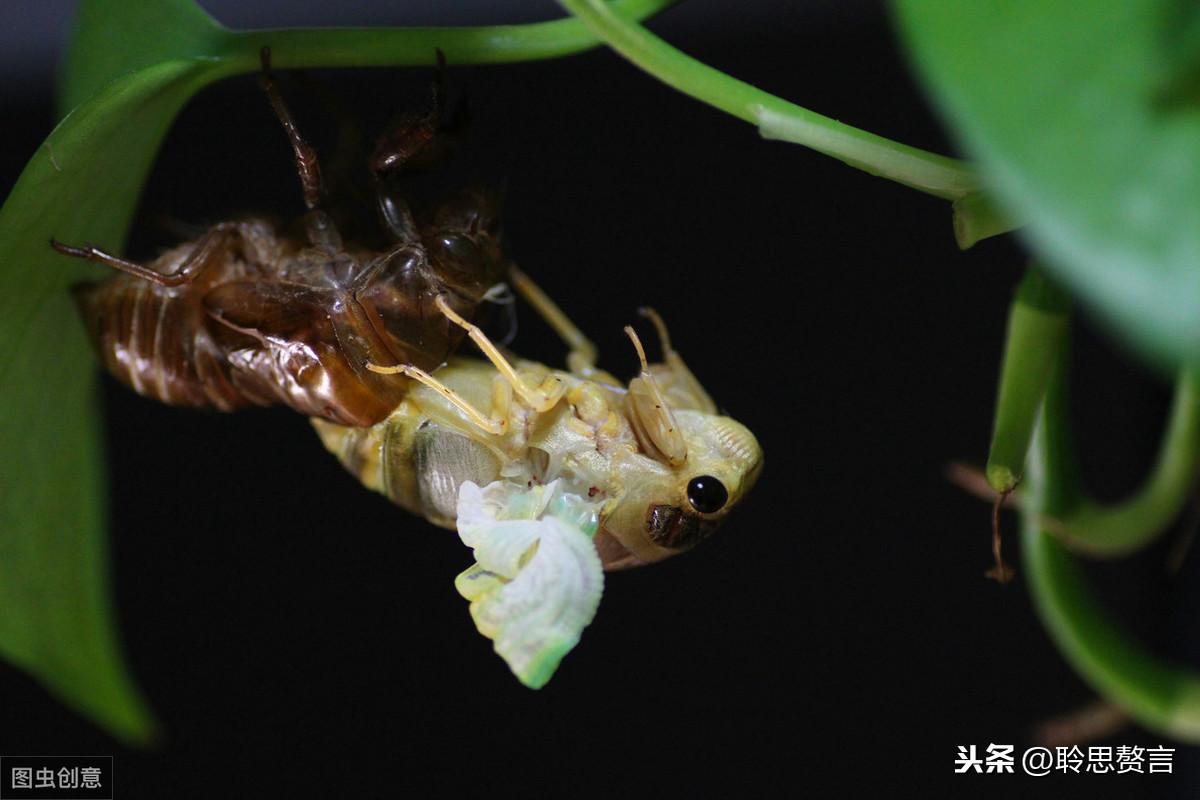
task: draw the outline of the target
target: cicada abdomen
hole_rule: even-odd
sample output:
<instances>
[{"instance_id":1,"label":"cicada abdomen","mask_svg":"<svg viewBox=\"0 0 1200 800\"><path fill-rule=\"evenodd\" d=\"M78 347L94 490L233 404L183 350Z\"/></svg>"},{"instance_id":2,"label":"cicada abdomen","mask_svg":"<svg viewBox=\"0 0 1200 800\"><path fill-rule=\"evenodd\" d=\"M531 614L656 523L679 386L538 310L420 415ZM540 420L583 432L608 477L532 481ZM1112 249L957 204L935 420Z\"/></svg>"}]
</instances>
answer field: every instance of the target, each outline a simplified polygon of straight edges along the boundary
<instances>
[{"instance_id":1,"label":"cicada abdomen","mask_svg":"<svg viewBox=\"0 0 1200 800\"><path fill-rule=\"evenodd\" d=\"M247 280L261 272L254 256L262 257L253 245L272 247L275 238L267 222L253 220L235 225L220 226L197 241L171 249L145 268L165 279L165 283L125 271L101 281L78 284L72 290L92 344L109 372L118 380L143 395L171 405L207 407L228 411L251 405L264 405L274 402L272 396L241 385L226 355L233 350L253 343L249 337L224 326L211 326L202 300L210 288L227 280ZM253 246L233 247L234 237Z\"/></svg>"},{"instance_id":2,"label":"cicada abdomen","mask_svg":"<svg viewBox=\"0 0 1200 800\"><path fill-rule=\"evenodd\" d=\"M439 424L438 412L446 412L445 406L440 408L437 391L422 386L409 394L387 419L370 427L354 428L317 422L316 428L326 448L335 454L346 469L368 488L383 494L396 504L442 527L453 528L459 487L467 480L484 486L499 477L506 456L491 443L479 440L451 426ZM490 392L494 373L482 362L457 358L437 373L438 380L463 398L482 402Z\"/></svg>"},{"instance_id":3,"label":"cicada abdomen","mask_svg":"<svg viewBox=\"0 0 1200 800\"><path fill-rule=\"evenodd\" d=\"M299 246L280 236L262 219L218 225L195 242L175 248L145 267L94 250L57 245L62 251L110 264L123 272L104 281L77 287L75 295L92 341L110 373L139 393L168 404L232 410L250 405L284 404L299 412L348 425L371 425L385 417L399 403L411 382L407 377L370 372L366 365L404 365L428 372L443 364L467 333L446 319L435 304L439 300L464 317L472 318L489 290L503 281L506 267L490 232L435 224L381 253Z\"/></svg>"}]
</instances>

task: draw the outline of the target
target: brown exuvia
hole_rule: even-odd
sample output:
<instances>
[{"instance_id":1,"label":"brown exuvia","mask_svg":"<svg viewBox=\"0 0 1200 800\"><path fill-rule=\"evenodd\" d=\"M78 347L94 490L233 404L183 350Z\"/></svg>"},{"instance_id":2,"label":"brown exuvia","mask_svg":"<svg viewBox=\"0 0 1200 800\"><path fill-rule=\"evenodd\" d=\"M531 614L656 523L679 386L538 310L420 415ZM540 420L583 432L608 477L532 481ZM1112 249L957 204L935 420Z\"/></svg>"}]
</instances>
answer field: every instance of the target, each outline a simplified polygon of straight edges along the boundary
<instances>
[{"instance_id":1,"label":"brown exuvia","mask_svg":"<svg viewBox=\"0 0 1200 800\"><path fill-rule=\"evenodd\" d=\"M217 224L198 238L167 251L148 266L131 262L89 246L77 247L51 242L59 252L105 264L120 272L103 281L77 286L74 293L91 339L110 373L139 393L170 404L231 410L251 405L284 404L304 414L351 426L369 426L387 417L412 383L444 362L469 332L444 314L444 307L471 321L485 301L501 299L510 266L500 248L497 203L490 192L470 189L415 213L396 188L395 176L409 168L424 168L441 159L449 149L439 76L432 113L405 118L380 140L370 158L377 187L377 206L388 244L377 248L343 240L330 215L321 208L322 181L317 154L300 134L270 75L268 50L263 51L262 85L292 145L307 207L302 237L289 235L264 218L252 217ZM394 366L405 376L385 375L366 369L367 364Z\"/></svg>"}]
</instances>

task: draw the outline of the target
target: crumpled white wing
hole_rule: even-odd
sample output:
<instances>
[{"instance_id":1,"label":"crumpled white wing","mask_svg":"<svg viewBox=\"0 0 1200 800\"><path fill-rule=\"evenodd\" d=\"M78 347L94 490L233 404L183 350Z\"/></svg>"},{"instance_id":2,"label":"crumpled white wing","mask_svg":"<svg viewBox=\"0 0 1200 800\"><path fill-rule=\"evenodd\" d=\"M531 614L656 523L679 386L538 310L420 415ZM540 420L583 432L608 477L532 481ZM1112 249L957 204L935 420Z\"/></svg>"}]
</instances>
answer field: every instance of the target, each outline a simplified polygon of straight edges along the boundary
<instances>
[{"instance_id":1,"label":"crumpled white wing","mask_svg":"<svg viewBox=\"0 0 1200 800\"><path fill-rule=\"evenodd\" d=\"M470 611L480 633L494 640L494 647L522 683L538 689L550 679L562 658L578 643L582 632L596 614L603 588L603 570L591 538L596 528L596 505L559 490L558 482L531 488L497 481L482 489L469 482L460 488L457 513L460 537L474 552L477 563L459 575L454 584L461 595L471 601Z\"/></svg>"}]
</instances>

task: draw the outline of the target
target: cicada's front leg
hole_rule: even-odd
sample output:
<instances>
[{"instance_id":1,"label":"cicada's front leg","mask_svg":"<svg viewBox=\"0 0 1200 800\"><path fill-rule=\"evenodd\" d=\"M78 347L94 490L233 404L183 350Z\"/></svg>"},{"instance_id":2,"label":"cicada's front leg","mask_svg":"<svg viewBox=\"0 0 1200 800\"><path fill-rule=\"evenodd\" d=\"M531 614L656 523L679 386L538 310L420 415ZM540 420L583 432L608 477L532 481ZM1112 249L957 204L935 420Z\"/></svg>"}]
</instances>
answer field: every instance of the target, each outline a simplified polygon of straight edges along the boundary
<instances>
[{"instance_id":1,"label":"cicada's front leg","mask_svg":"<svg viewBox=\"0 0 1200 800\"><path fill-rule=\"evenodd\" d=\"M388 366L369 363L365 367L372 372L380 374L401 374L419 382L442 395L448 402L463 413L474 424L485 433L497 436L503 435L509 428L509 420L512 412L511 393L506 382L498 381L493 384L491 414L485 414L444 383L429 373L413 365L403 364Z\"/></svg>"},{"instance_id":2,"label":"cicada's front leg","mask_svg":"<svg viewBox=\"0 0 1200 800\"><path fill-rule=\"evenodd\" d=\"M449 402L461 411L481 430L492 435L501 435L506 432L512 411L512 394L518 395L527 408L537 413L549 411L562 399L568 387L564 378L551 372L535 387L521 375L480 328L469 322L451 308L442 295L435 299L435 306L450 322L463 328L497 370L503 380L493 383L491 414L484 414L448 386L429 373L411 364L401 364L388 366L371 363L366 365L369 370L381 374L402 374L419 382L439 393Z\"/></svg>"},{"instance_id":3,"label":"cicada's front leg","mask_svg":"<svg viewBox=\"0 0 1200 800\"><path fill-rule=\"evenodd\" d=\"M538 413L546 412L555 406L566 392L567 386L562 377L551 372L538 387L531 386L516 370L495 345L479 327L469 322L451 308L442 295L435 298L435 305L448 320L466 330L468 335L511 386L513 390L529 408Z\"/></svg>"},{"instance_id":4,"label":"cicada's front leg","mask_svg":"<svg viewBox=\"0 0 1200 800\"><path fill-rule=\"evenodd\" d=\"M570 372L587 378L595 369L597 350L595 346L540 287L527 275L514 265L510 265L509 272L511 282L514 288L547 323L569 348L567 363Z\"/></svg>"},{"instance_id":5,"label":"cicada's front leg","mask_svg":"<svg viewBox=\"0 0 1200 800\"><path fill-rule=\"evenodd\" d=\"M555 332L568 348L567 364L569 372L580 377L601 383L620 386L620 381L607 372L596 367L597 348L546 293L527 275L514 265L510 264L509 275L513 287L521 296Z\"/></svg>"}]
</instances>

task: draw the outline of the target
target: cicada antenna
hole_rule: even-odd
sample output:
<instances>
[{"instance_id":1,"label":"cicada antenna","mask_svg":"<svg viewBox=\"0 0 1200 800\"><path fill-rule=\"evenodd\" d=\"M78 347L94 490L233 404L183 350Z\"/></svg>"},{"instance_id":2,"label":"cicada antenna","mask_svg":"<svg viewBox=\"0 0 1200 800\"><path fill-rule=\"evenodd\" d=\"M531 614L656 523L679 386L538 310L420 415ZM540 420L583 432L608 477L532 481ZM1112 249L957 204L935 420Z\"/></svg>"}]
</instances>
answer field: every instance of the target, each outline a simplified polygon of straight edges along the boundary
<instances>
[{"instance_id":1,"label":"cicada antenna","mask_svg":"<svg viewBox=\"0 0 1200 800\"><path fill-rule=\"evenodd\" d=\"M652 376L650 375L648 362L646 357L644 348L636 332L632 326L626 324L624 331L631 341L636 351L641 367L641 372L644 377L648 377L653 380Z\"/></svg>"}]
</instances>

